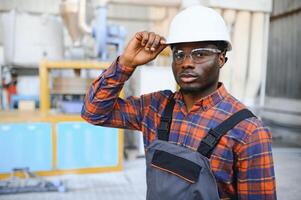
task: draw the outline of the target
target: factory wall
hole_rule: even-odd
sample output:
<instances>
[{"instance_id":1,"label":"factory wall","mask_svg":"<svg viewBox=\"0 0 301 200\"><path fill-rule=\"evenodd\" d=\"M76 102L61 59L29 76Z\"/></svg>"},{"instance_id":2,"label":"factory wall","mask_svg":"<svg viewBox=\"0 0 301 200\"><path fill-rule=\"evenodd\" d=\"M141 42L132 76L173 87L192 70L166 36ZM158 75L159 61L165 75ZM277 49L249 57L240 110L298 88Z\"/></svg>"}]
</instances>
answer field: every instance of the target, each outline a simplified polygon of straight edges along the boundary
<instances>
[{"instance_id":1,"label":"factory wall","mask_svg":"<svg viewBox=\"0 0 301 200\"><path fill-rule=\"evenodd\" d=\"M270 19L269 49L268 54L267 79L267 95L273 97L283 97L293 99L301 99L301 59L300 55L301 47L301 40L300 36L301 32L301 0L274 0L274 5L273 12Z\"/></svg>"}]
</instances>

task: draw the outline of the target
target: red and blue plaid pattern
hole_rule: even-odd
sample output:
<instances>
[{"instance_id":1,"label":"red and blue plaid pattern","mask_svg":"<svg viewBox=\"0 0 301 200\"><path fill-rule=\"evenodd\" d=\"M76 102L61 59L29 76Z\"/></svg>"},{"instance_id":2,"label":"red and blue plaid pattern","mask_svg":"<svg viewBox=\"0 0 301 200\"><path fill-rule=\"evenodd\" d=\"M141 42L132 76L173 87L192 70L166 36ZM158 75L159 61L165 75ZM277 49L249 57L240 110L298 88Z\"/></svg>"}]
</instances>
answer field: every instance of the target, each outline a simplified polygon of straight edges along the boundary
<instances>
[{"instance_id":1,"label":"red and blue plaid pattern","mask_svg":"<svg viewBox=\"0 0 301 200\"><path fill-rule=\"evenodd\" d=\"M241 122L224 136L221 139L214 151L210 159L212 169L218 184L220 197L223 199L233 199L233 197L240 199L252 199L256 200L265 199L276 199L276 193L274 169L272 156L271 135L270 131L265 127L259 119L255 118L250 118ZM94 81L86 96L82 112L82 117L89 122L96 125L129 129L139 130L143 133L145 148L157 137L156 133L162 113L172 92L168 90L144 95L140 97L128 97L126 100L119 98L119 94L125 82L133 73L134 69L119 65L117 60ZM229 94L221 83L218 89L210 95L198 101L188 113L180 92L176 92L174 96L176 103L174 109L170 132L170 142L179 145L195 150L210 128L214 128L223 121L237 111L246 107Z\"/></svg>"}]
</instances>

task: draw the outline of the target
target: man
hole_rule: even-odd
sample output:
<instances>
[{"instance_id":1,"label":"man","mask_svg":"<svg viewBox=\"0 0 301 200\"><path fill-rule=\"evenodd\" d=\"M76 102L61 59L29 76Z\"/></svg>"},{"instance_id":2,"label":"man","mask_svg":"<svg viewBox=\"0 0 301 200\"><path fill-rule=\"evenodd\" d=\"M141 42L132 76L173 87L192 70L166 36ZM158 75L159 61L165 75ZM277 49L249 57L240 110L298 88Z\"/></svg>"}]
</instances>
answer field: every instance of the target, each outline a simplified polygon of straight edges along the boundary
<instances>
[{"instance_id":1,"label":"man","mask_svg":"<svg viewBox=\"0 0 301 200\"><path fill-rule=\"evenodd\" d=\"M271 145L271 134L268 129L264 127L261 121L252 114L237 122L231 129L226 131L219 137L214 136L215 132L210 137L216 140L214 147L203 156L202 152L210 142L208 135L219 125L239 111L245 109L244 105L229 94L222 83L218 82L219 72L227 60L226 51L231 49L231 45L225 24L221 16L212 9L200 6L194 6L181 11L173 20L170 27L167 41L161 36L152 32L138 32L128 44L123 53L116 61L95 80L86 96L81 116L90 123L97 125L139 130L143 132L147 163L147 199L276 199L275 181ZM173 58L172 67L174 76L181 90L174 93L168 90L156 92L139 97L130 97L124 100L118 97L121 90L126 80L128 80L136 68L153 60L168 44L172 49ZM214 192L216 180L218 191ZM175 179L172 175L183 180Z\"/></svg>"}]
</instances>

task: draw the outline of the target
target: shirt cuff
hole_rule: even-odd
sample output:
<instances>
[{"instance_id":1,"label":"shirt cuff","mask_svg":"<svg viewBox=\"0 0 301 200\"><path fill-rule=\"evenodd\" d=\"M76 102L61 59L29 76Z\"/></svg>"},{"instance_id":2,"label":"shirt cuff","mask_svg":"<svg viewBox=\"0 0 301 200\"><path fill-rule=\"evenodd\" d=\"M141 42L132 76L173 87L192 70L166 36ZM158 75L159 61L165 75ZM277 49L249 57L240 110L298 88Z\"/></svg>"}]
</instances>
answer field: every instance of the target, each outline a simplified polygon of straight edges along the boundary
<instances>
[{"instance_id":1,"label":"shirt cuff","mask_svg":"<svg viewBox=\"0 0 301 200\"><path fill-rule=\"evenodd\" d=\"M106 79L111 78L117 82L124 82L129 79L129 78L132 74L134 72L135 68L121 65L119 62L119 57L117 57L117 59L112 63L110 67L105 70L101 76L102 79Z\"/></svg>"},{"instance_id":2,"label":"shirt cuff","mask_svg":"<svg viewBox=\"0 0 301 200\"><path fill-rule=\"evenodd\" d=\"M118 56L115 62L116 62L117 67L117 71L122 72L125 74L129 75L129 76L134 72L135 68L135 67L124 66L119 63L120 56Z\"/></svg>"}]
</instances>

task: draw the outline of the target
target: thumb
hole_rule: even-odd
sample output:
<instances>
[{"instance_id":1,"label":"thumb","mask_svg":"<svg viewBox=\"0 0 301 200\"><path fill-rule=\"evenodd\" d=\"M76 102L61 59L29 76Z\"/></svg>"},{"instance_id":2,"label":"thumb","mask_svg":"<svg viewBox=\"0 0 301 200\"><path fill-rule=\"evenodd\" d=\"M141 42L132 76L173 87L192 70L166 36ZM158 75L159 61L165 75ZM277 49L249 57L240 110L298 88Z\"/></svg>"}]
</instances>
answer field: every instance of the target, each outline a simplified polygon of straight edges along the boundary
<instances>
[{"instance_id":1,"label":"thumb","mask_svg":"<svg viewBox=\"0 0 301 200\"><path fill-rule=\"evenodd\" d=\"M168 45L165 43L161 44L160 44L159 48L157 50L158 54L157 52L157 55L161 53Z\"/></svg>"},{"instance_id":2,"label":"thumb","mask_svg":"<svg viewBox=\"0 0 301 200\"><path fill-rule=\"evenodd\" d=\"M162 44L159 46L159 50L160 52L164 50L168 45L169 44L164 44L166 43Z\"/></svg>"}]
</instances>

